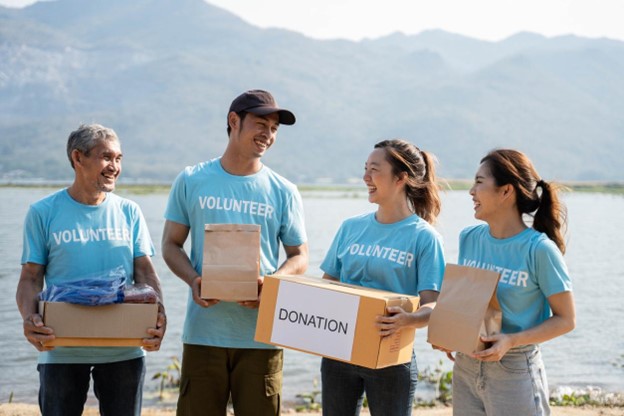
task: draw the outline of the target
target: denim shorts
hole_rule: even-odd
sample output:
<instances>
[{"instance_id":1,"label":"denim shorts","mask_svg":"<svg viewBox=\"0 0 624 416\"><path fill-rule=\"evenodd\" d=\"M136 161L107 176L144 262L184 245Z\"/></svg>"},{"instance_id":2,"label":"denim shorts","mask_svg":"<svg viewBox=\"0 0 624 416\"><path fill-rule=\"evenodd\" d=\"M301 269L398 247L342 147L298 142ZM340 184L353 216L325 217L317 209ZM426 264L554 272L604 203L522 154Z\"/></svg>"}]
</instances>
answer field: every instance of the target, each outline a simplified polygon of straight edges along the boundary
<instances>
[{"instance_id":1,"label":"denim shorts","mask_svg":"<svg viewBox=\"0 0 624 416\"><path fill-rule=\"evenodd\" d=\"M87 397L91 376L94 383L93 390L99 402L99 408L101 416L140 416L142 403L142 393L145 371L145 360L143 356L132 360L98 364L39 364L38 368L40 380L39 405L43 416L81 416Z\"/></svg>"},{"instance_id":2,"label":"denim shorts","mask_svg":"<svg viewBox=\"0 0 624 416\"><path fill-rule=\"evenodd\" d=\"M498 362L486 362L474 359L461 353L457 353L453 371L453 416L480 416L484 415L497 416L513 416L550 415L548 387L546 375L539 347L536 344L512 349Z\"/></svg>"},{"instance_id":3,"label":"denim shorts","mask_svg":"<svg viewBox=\"0 0 624 416\"><path fill-rule=\"evenodd\" d=\"M371 369L323 357L321 364L322 388L322 407L324 416L358 416L362 406L365 391L371 415L390 416L410 416L412 412L413 400L417 382L418 372L415 357L412 353L412 360L407 363L379 369Z\"/></svg>"}]
</instances>

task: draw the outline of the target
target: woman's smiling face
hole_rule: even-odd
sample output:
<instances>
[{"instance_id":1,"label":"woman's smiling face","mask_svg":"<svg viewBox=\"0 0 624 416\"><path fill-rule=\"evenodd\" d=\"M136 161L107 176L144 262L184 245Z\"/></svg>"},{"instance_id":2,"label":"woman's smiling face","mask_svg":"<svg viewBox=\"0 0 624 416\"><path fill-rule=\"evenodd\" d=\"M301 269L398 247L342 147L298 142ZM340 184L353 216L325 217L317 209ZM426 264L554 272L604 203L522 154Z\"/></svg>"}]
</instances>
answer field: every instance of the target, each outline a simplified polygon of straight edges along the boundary
<instances>
[{"instance_id":1,"label":"woman's smiling face","mask_svg":"<svg viewBox=\"0 0 624 416\"><path fill-rule=\"evenodd\" d=\"M496 212L500 206L502 191L502 187L498 186L487 163L482 163L479 168L476 174L474 183L469 192L472 197L474 205L474 214L475 218L485 221L491 217L492 213Z\"/></svg>"},{"instance_id":2,"label":"woman's smiling face","mask_svg":"<svg viewBox=\"0 0 624 416\"><path fill-rule=\"evenodd\" d=\"M365 170L363 179L368 188L368 198L369 202L379 204L396 197L397 193L404 193L403 189L404 185L398 185L399 178L393 172L392 165L386 160L386 150L380 148L372 151L365 165Z\"/></svg>"}]
</instances>

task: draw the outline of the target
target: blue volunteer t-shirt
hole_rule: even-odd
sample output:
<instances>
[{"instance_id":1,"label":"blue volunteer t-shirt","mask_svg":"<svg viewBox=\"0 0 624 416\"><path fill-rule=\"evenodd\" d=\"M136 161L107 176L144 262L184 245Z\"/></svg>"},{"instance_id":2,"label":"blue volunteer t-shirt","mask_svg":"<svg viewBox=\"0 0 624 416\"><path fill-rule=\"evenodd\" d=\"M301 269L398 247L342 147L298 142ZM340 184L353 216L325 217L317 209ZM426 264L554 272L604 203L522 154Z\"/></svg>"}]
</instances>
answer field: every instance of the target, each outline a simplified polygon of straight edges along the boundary
<instances>
[{"instance_id":1,"label":"blue volunteer t-shirt","mask_svg":"<svg viewBox=\"0 0 624 416\"><path fill-rule=\"evenodd\" d=\"M445 264L442 239L435 229L428 223L416 215L412 215L396 223L390 224L382 224L377 221L373 212L347 219L340 227L321 265L321 269L330 276L337 278L342 282L356 285L412 295L416 295L425 290L440 291Z\"/></svg>"},{"instance_id":2,"label":"blue volunteer t-shirt","mask_svg":"<svg viewBox=\"0 0 624 416\"><path fill-rule=\"evenodd\" d=\"M204 229L205 224L259 224L261 229L260 275L272 275L278 268L280 241L287 246L299 246L307 241L302 201L296 186L265 166L256 174L245 176L231 175L221 167L220 157L185 169L177 177L172 187L165 214L167 220L190 227L191 245L190 260L199 276L202 272ZM255 330L258 310L241 307L235 302L222 302L207 308L200 307L192 300L192 292L189 287L187 311L182 338L183 343L235 348L274 348L254 341Z\"/></svg>"},{"instance_id":3,"label":"blue volunteer t-shirt","mask_svg":"<svg viewBox=\"0 0 624 416\"><path fill-rule=\"evenodd\" d=\"M572 290L572 286L566 265L560 251L553 241L544 234L529 228L512 237L504 239L497 239L491 236L489 227L486 223L466 228L460 233L459 264L467 266L497 271L502 274L497 287L497 298L501 306L502 314L502 333L516 333L537 326L551 316L551 310L547 298L555 294Z\"/></svg>"},{"instance_id":4,"label":"blue volunteer t-shirt","mask_svg":"<svg viewBox=\"0 0 624 416\"><path fill-rule=\"evenodd\" d=\"M97 206L85 205L73 200L66 189L63 189L31 205L26 217L24 225L22 263L33 263L45 266L45 282L46 286L82 279L123 265L129 283L133 283L134 258L154 255L154 249L145 220L137 204L112 193L107 193L104 202ZM105 363L133 359L144 355L143 349L135 347L57 347L49 352L44 352L39 355L39 363Z\"/></svg>"}]
</instances>

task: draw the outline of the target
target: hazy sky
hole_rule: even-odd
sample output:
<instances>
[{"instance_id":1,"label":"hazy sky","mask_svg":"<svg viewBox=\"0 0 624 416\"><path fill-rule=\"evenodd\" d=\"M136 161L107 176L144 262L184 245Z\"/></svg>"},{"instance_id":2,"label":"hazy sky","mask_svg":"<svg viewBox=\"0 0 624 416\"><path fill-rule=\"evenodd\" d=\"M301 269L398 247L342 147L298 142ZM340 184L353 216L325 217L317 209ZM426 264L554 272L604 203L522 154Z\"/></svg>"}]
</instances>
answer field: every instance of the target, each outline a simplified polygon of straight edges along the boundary
<instances>
[{"instance_id":1,"label":"hazy sky","mask_svg":"<svg viewBox=\"0 0 624 416\"><path fill-rule=\"evenodd\" d=\"M590 37L606 37L624 40L624 0L382 0L209 0L208 2L228 10L255 26L285 28L319 39L341 38L355 40L374 38L398 31L408 34L415 34L427 29L440 29L485 40L499 40L521 31L529 31L549 36L568 34ZM17 6L33 3L33 0L0 0L0 5Z\"/></svg>"}]
</instances>

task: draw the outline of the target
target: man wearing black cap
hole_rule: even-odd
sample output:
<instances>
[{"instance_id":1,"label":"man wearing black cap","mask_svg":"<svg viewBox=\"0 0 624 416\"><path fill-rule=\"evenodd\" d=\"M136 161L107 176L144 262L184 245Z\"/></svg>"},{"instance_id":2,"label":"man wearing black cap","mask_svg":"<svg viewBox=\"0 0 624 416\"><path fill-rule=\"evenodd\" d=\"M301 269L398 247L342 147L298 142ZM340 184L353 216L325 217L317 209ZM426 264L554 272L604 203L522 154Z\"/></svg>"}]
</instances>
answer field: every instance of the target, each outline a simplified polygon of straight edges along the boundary
<instances>
[{"instance_id":1,"label":"man wearing black cap","mask_svg":"<svg viewBox=\"0 0 624 416\"><path fill-rule=\"evenodd\" d=\"M260 158L275 143L278 126L295 124L295 116L288 110L280 108L270 93L262 90L251 90L240 95L232 102L227 117L229 141L223 156L184 169L173 184L165 214L166 221L162 241L163 256L170 269L190 287L183 337L184 344L180 393L176 415L225 415L230 394L236 415L276 415L280 414L283 350L254 341L258 302L229 302L200 298L204 232L204 225L221 223L259 224L261 229L260 276L272 274L302 274L308 267L308 252L301 197L295 186L263 164ZM191 253L189 258L182 246L191 233ZM286 259L280 266L278 260L280 241L286 254Z\"/></svg>"}]
</instances>

